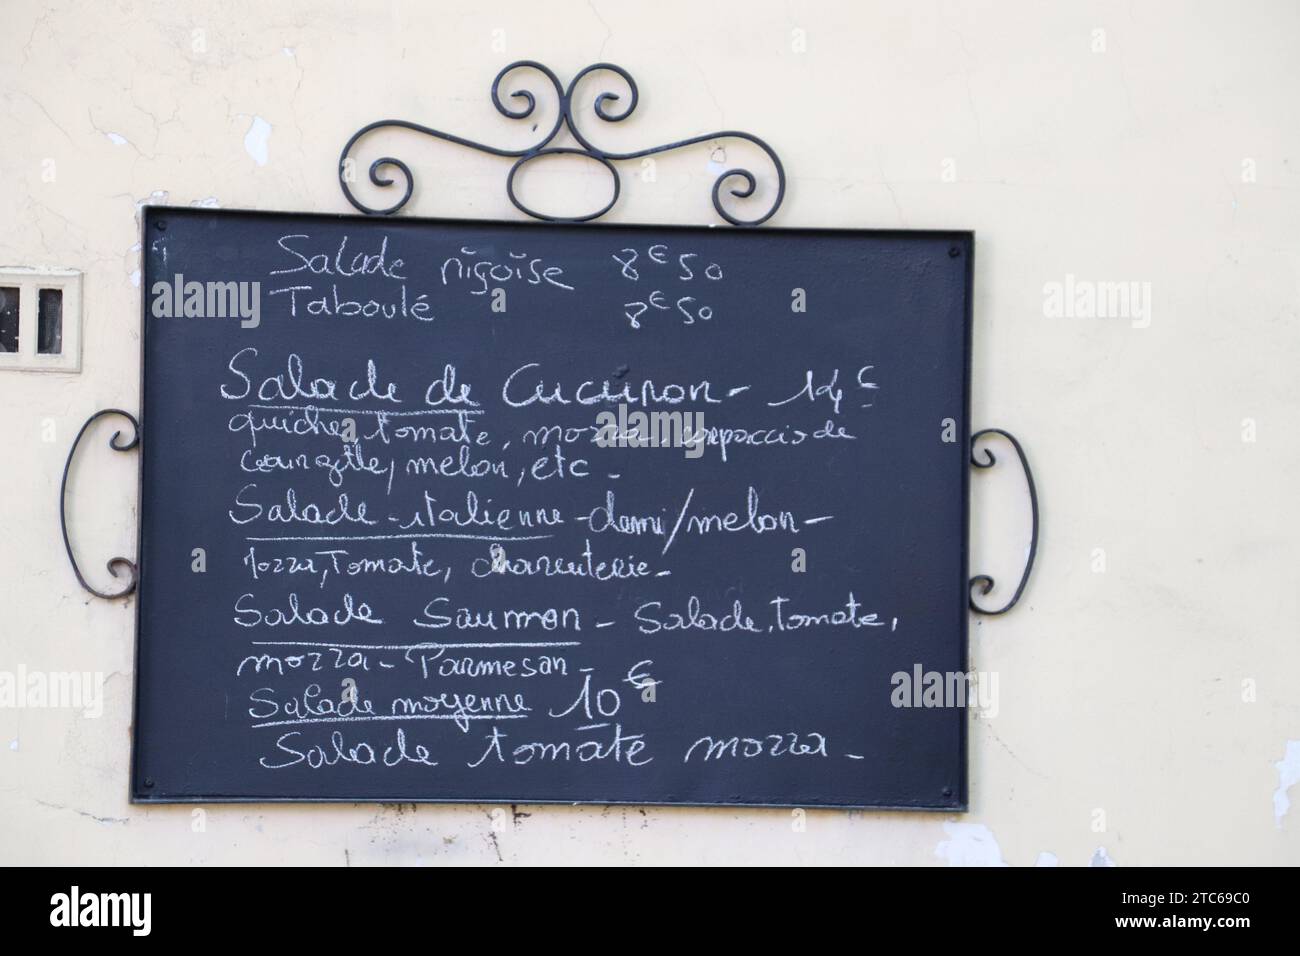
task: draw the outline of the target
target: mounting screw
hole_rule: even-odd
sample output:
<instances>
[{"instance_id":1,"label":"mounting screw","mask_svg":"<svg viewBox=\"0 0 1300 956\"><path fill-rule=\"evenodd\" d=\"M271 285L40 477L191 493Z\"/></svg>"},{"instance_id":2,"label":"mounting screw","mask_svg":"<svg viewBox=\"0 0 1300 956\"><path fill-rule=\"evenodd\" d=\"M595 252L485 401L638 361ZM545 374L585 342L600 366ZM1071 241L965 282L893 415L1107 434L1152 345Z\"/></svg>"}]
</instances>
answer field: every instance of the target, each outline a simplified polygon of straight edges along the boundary
<instances>
[{"instance_id":1,"label":"mounting screw","mask_svg":"<svg viewBox=\"0 0 1300 956\"><path fill-rule=\"evenodd\" d=\"M621 379L627 375L631 367L625 364L619 366L615 373L615 378Z\"/></svg>"},{"instance_id":2,"label":"mounting screw","mask_svg":"<svg viewBox=\"0 0 1300 956\"><path fill-rule=\"evenodd\" d=\"M951 787L945 787L942 791L942 795L946 798L952 797L953 791Z\"/></svg>"},{"instance_id":3,"label":"mounting screw","mask_svg":"<svg viewBox=\"0 0 1300 956\"><path fill-rule=\"evenodd\" d=\"M147 788L153 788L155 785L155 781L151 778L146 778L143 785Z\"/></svg>"},{"instance_id":4,"label":"mounting screw","mask_svg":"<svg viewBox=\"0 0 1300 956\"><path fill-rule=\"evenodd\" d=\"M960 248L954 245L949 247L948 254L950 258L956 258L960 256L961 252Z\"/></svg>"},{"instance_id":5,"label":"mounting screw","mask_svg":"<svg viewBox=\"0 0 1300 956\"><path fill-rule=\"evenodd\" d=\"M166 220L157 220L155 223L155 228L159 231L165 231L167 227L167 223Z\"/></svg>"}]
</instances>

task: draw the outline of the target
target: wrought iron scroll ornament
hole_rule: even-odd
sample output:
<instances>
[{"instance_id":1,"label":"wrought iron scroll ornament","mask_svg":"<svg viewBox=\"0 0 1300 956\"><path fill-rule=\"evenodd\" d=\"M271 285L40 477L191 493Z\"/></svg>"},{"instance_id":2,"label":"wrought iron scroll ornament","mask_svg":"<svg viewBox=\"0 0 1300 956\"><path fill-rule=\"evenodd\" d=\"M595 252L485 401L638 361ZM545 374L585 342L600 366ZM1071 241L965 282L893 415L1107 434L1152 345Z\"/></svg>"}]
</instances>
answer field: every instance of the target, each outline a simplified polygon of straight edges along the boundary
<instances>
[{"instance_id":1,"label":"wrought iron scroll ornament","mask_svg":"<svg viewBox=\"0 0 1300 956\"><path fill-rule=\"evenodd\" d=\"M369 166L369 180L378 187L392 187L395 181L383 171L385 166L399 170L404 179L402 197L388 207L371 207L362 202L349 187L354 178L349 154L360 139L381 128L407 129L489 154L516 159L506 178L507 195L516 208L532 218L553 222L583 222L601 218L617 203L621 190L620 178L614 162L641 158L715 140L738 139L753 143L769 157L776 171L777 185L775 199L764 214L754 219L740 219L723 207L721 192L725 182L738 178L743 183L728 190L732 196L743 199L752 196L758 184L753 172L739 167L727 169L716 178L712 191L713 207L723 219L735 226L756 226L768 220L783 203L786 176L781 161L769 145L752 134L733 130L719 131L630 152L611 152L595 146L583 133L574 118L574 93L579 83L592 72L613 72L626 83L629 99L622 111L608 110L621 94L604 90L596 96L593 109L600 121L615 123L629 118L640 100L637 86L629 72L614 64L601 62L585 67L564 88L554 72L538 61L521 60L504 67L492 82L491 99L498 112L511 119L525 119L533 114L538 99L528 90L516 90L509 95L526 104L515 109L503 101L500 87L507 76L518 70L530 69L542 74L551 85L559 103L555 122L539 141L523 149L502 149L405 120L381 120L364 126L349 138L340 155L339 174L341 188L349 202L361 212L372 215L388 215L398 212L412 197L415 179L409 166L400 159L384 155ZM520 200L515 189L516 176L525 165L541 157L573 155L597 161L611 174L614 192L608 204L594 213L574 217L555 217L536 211ZM549 146L565 126L579 147Z\"/></svg>"},{"instance_id":2,"label":"wrought iron scroll ornament","mask_svg":"<svg viewBox=\"0 0 1300 956\"><path fill-rule=\"evenodd\" d=\"M982 607L977 603L973 592L978 588L981 595L988 595L995 586L994 579L988 575L977 575L970 580L971 593L969 600L971 611L986 615L1001 615L1012 609L1019 601L1027 585L1035 561L1039 532L1039 511L1035 484L1029 464L1021 444L1011 433L999 428L987 428L975 433L971 440L971 464L978 469L992 468L998 462L992 451L985 447L983 460L977 453L980 440L989 435L998 435L1009 441L1019 457L1026 481L1031 507L1031 537L1024 570L1016 590L1008 602L1000 608L990 609Z\"/></svg>"},{"instance_id":3,"label":"wrought iron scroll ornament","mask_svg":"<svg viewBox=\"0 0 1300 956\"><path fill-rule=\"evenodd\" d=\"M86 432L95 421L106 415L119 415L129 420L132 430L130 440L124 443L119 441L122 431L113 432L108 445L115 451L124 452L137 447L140 441L140 431L139 424L135 417L122 409L110 408L98 411L87 419L78 433L71 447L63 473L60 492L60 518L63 541L69 562L81 586L90 593L105 600L126 597L135 591L138 578L138 569L135 563L125 557L112 557L107 563L108 570L115 578L120 576L119 569L126 569L129 579L125 588L114 593L102 592L91 586L81 572L74 555L68 532L66 516L66 494L69 474L79 443Z\"/></svg>"}]
</instances>

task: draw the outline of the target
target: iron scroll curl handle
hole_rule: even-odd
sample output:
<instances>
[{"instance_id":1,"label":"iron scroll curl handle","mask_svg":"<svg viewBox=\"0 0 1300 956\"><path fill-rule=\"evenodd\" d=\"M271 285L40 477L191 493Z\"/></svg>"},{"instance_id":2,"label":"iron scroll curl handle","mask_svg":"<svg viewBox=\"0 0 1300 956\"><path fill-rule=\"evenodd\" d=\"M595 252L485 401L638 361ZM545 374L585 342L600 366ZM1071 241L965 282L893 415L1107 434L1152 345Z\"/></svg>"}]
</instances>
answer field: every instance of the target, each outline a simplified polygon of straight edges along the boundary
<instances>
[{"instance_id":1,"label":"iron scroll curl handle","mask_svg":"<svg viewBox=\"0 0 1300 956\"><path fill-rule=\"evenodd\" d=\"M1031 507L1031 537L1024 570L1014 593L1003 607L992 609L984 608L977 603L974 592L978 589L980 595L988 595L996 584L990 575L976 575L970 579L969 607L973 612L989 616L1005 614L1019 602L1030 578L1036 555L1039 533L1039 511L1035 483L1031 469L1021 443L1010 432L997 428L988 428L976 432L971 439L971 464L977 469L990 469L998 462L991 449L983 448L985 458L981 459L977 453L980 440L989 435L998 435L1007 440L1017 453L1026 481Z\"/></svg>"},{"instance_id":2,"label":"iron scroll curl handle","mask_svg":"<svg viewBox=\"0 0 1300 956\"><path fill-rule=\"evenodd\" d=\"M98 597L109 600L126 597L135 591L138 579L138 568L135 562L121 556L110 558L106 565L114 578L120 577L122 568L129 574L129 580L125 588L115 593L103 592L91 586L83 575L75 558L69 537L66 516L66 493L70 469L82 437L94 422L105 415L120 415L130 422L132 430L130 440L124 443L119 441L122 435L121 431L114 432L109 441L109 447L116 451L125 452L138 447L140 440L140 427L136 418L126 411L114 407L98 411L90 416L82 426L71 447L63 473L60 492L60 519L63 541L69 562L78 581L85 590Z\"/></svg>"}]
</instances>

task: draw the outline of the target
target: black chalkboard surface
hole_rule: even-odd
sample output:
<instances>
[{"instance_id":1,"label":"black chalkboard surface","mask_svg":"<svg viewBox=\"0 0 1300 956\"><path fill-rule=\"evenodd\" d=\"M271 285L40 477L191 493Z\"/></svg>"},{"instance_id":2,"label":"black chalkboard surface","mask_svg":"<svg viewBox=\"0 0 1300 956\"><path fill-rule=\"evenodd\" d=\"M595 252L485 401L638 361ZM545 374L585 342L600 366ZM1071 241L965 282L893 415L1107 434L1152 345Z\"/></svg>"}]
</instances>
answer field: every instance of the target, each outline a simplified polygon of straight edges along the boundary
<instances>
[{"instance_id":1,"label":"black chalkboard surface","mask_svg":"<svg viewBox=\"0 0 1300 956\"><path fill-rule=\"evenodd\" d=\"M963 810L967 800L964 709L900 699L900 676L966 671L968 399L973 235L966 233L556 225L368 218L152 207L144 213L142 479L133 799L144 802L301 800L723 804Z\"/></svg>"}]
</instances>

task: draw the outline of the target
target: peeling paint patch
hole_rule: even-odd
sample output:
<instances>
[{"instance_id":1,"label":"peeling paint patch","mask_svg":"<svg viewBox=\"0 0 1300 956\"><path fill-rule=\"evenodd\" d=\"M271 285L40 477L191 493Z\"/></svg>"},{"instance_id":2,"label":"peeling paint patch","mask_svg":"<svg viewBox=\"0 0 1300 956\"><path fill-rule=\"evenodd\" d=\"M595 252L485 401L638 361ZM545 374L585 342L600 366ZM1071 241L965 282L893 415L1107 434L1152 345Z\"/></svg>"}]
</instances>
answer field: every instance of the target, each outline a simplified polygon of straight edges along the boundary
<instances>
[{"instance_id":1,"label":"peeling paint patch","mask_svg":"<svg viewBox=\"0 0 1300 956\"><path fill-rule=\"evenodd\" d=\"M715 145L710 154L709 159L705 167L709 175L718 176L727 170L726 150L720 146Z\"/></svg>"},{"instance_id":2,"label":"peeling paint patch","mask_svg":"<svg viewBox=\"0 0 1300 956\"><path fill-rule=\"evenodd\" d=\"M269 160L269 140L272 130L271 124L259 116L254 116L250 127L243 141L245 150L258 166L265 166Z\"/></svg>"},{"instance_id":3,"label":"peeling paint patch","mask_svg":"<svg viewBox=\"0 0 1300 956\"><path fill-rule=\"evenodd\" d=\"M1288 813L1291 805L1288 793L1289 788L1300 782L1300 740L1288 740L1282 760L1274 764L1279 776L1279 785L1273 795L1275 823L1278 828L1282 828L1283 817Z\"/></svg>"},{"instance_id":4,"label":"peeling paint patch","mask_svg":"<svg viewBox=\"0 0 1300 956\"><path fill-rule=\"evenodd\" d=\"M115 132L108 131L104 134L114 146L119 146L128 145L128 141L126 138Z\"/></svg>"},{"instance_id":5,"label":"peeling paint patch","mask_svg":"<svg viewBox=\"0 0 1300 956\"><path fill-rule=\"evenodd\" d=\"M157 189L150 192L148 196L135 201L136 233L139 235L143 220L143 211L146 206L165 205L169 199L169 190ZM142 257L141 253L142 249L141 244L137 242L131 246L128 252L128 277L133 287L139 288L142 277L140 263Z\"/></svg>"},{"instance_id":6,"label":"peeling paint patch","mask_svg":"<svg viewBox=\"0 0 1300 956\"><path fill-rule=\"evenodd\" d=\"M936 847L935 855L948 861L948 866L976 866L1003 867L1008 865L1002 859L1000 849L995 838L985 824L944 822L943 827L949 839L940 842Z\"/></svg>"},{"instance_id":7,"label":"peeling paint patch","mask_svg":"<svg viewBox=\"0 0 1300 956\"><path fill-rule=\"evenodd\" d=\"M1108 855L1104 847L1099 847L1094 853L1089 863L1089 867L1097 868L1112 867L1118 866Z\"/></svg>"},{"instance_id":8,"label":"peeling paint patch","mask_svg":"<svg viewBox=\"0 0 1300 956\"><path fill-rule=\"evenodd\" d=\"M166 190L153 190L148 196L135 202L136 212L138 217L143 207L151 205L166 205L170 193Z\"/></svg>"},{"instance_id":9,"label":"peeling paint patch","mask_svg":"<svg viewBox=\"0 0 1300 956\"><path fill-rule=\"evenodd\" d=\"M12 751L19 751L19 740L16 738L9 743L9 749Z\"/></svg>"},{"instance_id":10,"label":"peeling paint patch","mask_svg":"<svg viewBox=\"0 0 1300 956\"><path fill-rule=\"evenodd\" d=\"M133 287L139 288L141 279L141 271L138 267L129 271L129 278ZM133 261L138 260L138 255L141 251L141 243L137 242L130 247L128 254L136 257Z\"/></svg>"},{"instance_id":11,"label":"peeling paint patch","mask_svg":"<svg viewBox=\"0 0 1300 956\"><path fill-rule=\"evenodd\" d=\"M191 201L189 205L193 207L209 209L215 209L220 208L219 200L214 196L209 196L201 199Z\"/></svg>"},{"instance_id":12,"label":"peeling paint patch","mask_svg":"<svg viewBox=\"0 0 1300 956\"><path fill-rule=\"evenodd\" d=\"M1039 853L1035 865L1037 867L1055 867L1059 866L1059 861L1056 855L1047 851L1043 851Z\"/></svg>"}]
</instances>

